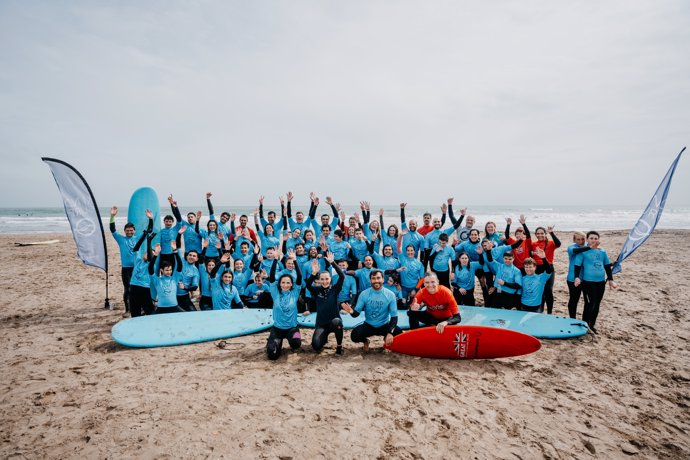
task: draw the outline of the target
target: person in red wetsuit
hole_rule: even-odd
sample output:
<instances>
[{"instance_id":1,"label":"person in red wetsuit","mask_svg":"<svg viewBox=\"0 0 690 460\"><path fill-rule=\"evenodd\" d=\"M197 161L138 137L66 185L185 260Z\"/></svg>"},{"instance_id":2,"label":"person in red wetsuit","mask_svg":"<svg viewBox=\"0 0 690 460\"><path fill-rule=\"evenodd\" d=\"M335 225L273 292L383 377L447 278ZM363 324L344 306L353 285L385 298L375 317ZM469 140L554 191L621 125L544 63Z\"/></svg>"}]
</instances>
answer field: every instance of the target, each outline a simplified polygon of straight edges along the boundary
<instances>
[{"instance_id":1,"label":"person in red wetsuit","mask_svg":"<svg viewBox=\"0 0 690 460\"><path fill-rule=\"evenodd\" d=\"M535 261L537 265L536 274L540 274L546 271L546 265L542 259L535 251L538 248L544 251L546 260L553 266L554 254L556 249L560 247L561 243L553 231L554 226L548 226L548 228L538 227L535 231L536 240L529 239L531 247L531 256ZM543 312L544 307L546 303L548 315L552 313L554 300L553 295L553 289L555 273L552 273L545 287L542 301L539 312ZM551 238L547 238L547 231Z\"/></svg>"},{"instance_id":2,"label":"person in red wetsuit","mask_svg":"<svg viewBox=\"0 0 690 460\"><path fill-rule=\"evenodd\" d=\"M416 329L420 327L420 322L429 325L436 325L436 329L439 333L443 332L445 326L459 323L461 319L457 303L450 289L439 284L439 280L436 274L432 272L428 272L424 278L424 286L415 296L408 312L410 329ZM422 306L426 306L426 311L420 311Z\"/></svg>"},{"instance_id":3,"label":"person in red wetsuit","mask_svg":"<svg viewBox=\"0 0 690 460\"><path fill-rule=\"evenodd\" d=\"M432 215L428 212L423 214L423 221L424 225L417 228L417 232L421 235L424 236L435 229L435 227L432 223ZM441 228L445 224L447 209L447 205L445 202L441 207L442 214L441 221Z\"/></svg>"},{"instance_id":4,"label":"person in red wetsuit","mask_svg":"<svg viewBox=\"0 0 690 460\"><path fill-rule=\"evenodd\" d=\"M510 227L512 223L512 219L510 217L506 218L506 225L505 232L506 244L512 246L512 251L514 255L514 260L513 265L520 269L524 277L525 274L524 265L524 260L530 256L532 250L530 233L526 225L526 219L524 215L520 215L519 221L522 227L515 230L515 237L510 237ZM518 247L514 246L519 241L523 242Z\"/></svg>"}]
</instances>

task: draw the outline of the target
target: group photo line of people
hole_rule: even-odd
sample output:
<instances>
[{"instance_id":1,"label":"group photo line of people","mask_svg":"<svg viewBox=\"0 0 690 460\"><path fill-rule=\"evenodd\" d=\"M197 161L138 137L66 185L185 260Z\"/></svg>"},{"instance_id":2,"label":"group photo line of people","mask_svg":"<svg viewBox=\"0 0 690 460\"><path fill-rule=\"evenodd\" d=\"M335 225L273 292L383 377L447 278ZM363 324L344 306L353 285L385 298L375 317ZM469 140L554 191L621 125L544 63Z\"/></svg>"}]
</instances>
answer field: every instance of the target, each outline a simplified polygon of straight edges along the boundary
<instances>
[{"instance_id":1,"label":"group photo line of people","mask_svg":"<svg viewBox=\"0 0 690 460\"><path fill-rule=\"evenodd\" d=\"M271 360L280 356L284 339L293 350L302 347L297 315L316 312L312 348L321 352L332 332L336 339L336 354L343 354L343 324L341 314L356 316L365 312L365 321L352 330L351 339L368 349L369 337L382 336L388 345L401 331L397 324L398 310L407 310L411 330L426 324L443 333L444 326L461 322L458 305L475 306L479 297L482 306L553 314L554 254L562 245L552 226L537 226L532 233L523 214L514 230L511 216L505 218L505 231L500 234L494 221L486 222L482 231L474 227L475 219L463 207L456 216L451 197L440 207L440 218L425 212L422 224L405 216L406 203L400 203L400 224L385 225L383 208L372 221L370 202L360 202L360 211L347 218L340 205L327 196L325 202L331 211L316 218L321 199L311 192L309 211L292 213L293 193L280 198L280 213L271 210L264 214L264 196L253 214L254 230L249 225L250 216L224 212L216 219L211 192L205 194L209 213L206 228L200 228L202 211L186 213L186 223L172 194L168 198L171 209L158 232L154 232L154 213L147 209L148 227L142 231L128 221L121 235L115 225L118 207L111 207L110 229L120 249L125 309L132 317L164 313L245 308L272 308L274 323L268 339L267 354ZM606 286L616 288L607 251L600 247L600 234L593 230L575 233L567 249L568 265L566 280L569 292L568 307L570 317L575 319L581 296L585 302L582 317L593 333Z\"/></svg>"}]
</instances>

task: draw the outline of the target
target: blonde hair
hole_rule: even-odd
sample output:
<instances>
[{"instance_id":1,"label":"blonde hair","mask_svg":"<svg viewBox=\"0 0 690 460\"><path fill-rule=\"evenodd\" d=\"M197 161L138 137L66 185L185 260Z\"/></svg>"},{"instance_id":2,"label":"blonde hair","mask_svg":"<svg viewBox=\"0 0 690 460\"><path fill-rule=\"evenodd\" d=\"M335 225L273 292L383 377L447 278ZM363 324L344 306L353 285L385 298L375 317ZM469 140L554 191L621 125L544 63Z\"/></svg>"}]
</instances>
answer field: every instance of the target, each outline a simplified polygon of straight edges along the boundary
<instances>
[{"instance_id":1,"label":"blonde hair","mask_svg":"<svg viewBox=\"0 0 690 460\"><path fill-rule=\"evenodd\" d=\"M579 231L575 231L573 235L573 240L574 242L576 237L586 238L586 237L585 233Z\"/></svg>"}]
</instances>

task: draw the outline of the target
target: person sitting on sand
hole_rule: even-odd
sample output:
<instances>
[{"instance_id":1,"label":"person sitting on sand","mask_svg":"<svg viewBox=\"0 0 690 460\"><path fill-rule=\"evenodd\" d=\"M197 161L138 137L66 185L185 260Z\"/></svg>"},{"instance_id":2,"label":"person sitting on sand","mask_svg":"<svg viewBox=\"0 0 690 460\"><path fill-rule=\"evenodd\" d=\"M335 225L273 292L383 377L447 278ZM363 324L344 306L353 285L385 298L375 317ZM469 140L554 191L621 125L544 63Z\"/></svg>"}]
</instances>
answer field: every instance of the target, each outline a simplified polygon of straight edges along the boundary
<instances>
[{"instance_id":1,"label":"person sitting on sand","mask_svg":"<svg viewBox=\"0 0 690 460\"><path fill-rule=\"evenodd\" d=\"M424 287L416 294L408 312L409 321L411 330L419 328L421 322L427 325L436 325L436 329L439 333L443 332L445 326L459 323L461 320L457 304L450 289L440 284L438 277L435 272L427 272L424 278ZM426 306L426 310L421 311L422 306Z\"/></svg>"},{"instance_id":2,"label":"person sitting on sand","mask_svg":"<svg viewBox=\"0 0 690 460\"><path fill-rule=\"evenodd\" d=\"M366 312L365 322L353 329L351 335L351 340L356 343L363 343L363 351L369 351L369 336L384 336L386 345L391 345L395 336L403 332L397 325L397 304L395 295L383 287L384 275L380 270L373 270L370 274L371 287L366 289L359 294L354 310L349 303L342 304L342 309L356 318L362 312Z\"/></svg>"}]
</instances>

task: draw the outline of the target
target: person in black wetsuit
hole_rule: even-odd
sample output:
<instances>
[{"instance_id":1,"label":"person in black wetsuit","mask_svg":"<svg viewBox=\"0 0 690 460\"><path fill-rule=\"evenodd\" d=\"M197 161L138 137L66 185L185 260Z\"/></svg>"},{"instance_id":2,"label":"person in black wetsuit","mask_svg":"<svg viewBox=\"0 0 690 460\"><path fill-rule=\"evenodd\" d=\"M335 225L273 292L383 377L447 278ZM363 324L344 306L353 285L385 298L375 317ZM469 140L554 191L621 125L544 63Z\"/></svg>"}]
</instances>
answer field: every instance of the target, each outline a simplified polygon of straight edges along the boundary
<instances>
[{"instance_id":1,"label":"person in black wetsuit","mask_svg":"<svg viewBox=\"0 0 690 460\"><path fill-rule=\"evenodd\" d=\"M312 273L307 282L307 288L311 294L316 306L316 315L315 330L312 339L312 348L319 353L324 348L330 333L334 333L336 338L336 355L342 355L343 324L340 314L340 303L338 297L342 288L345 276L339 266L334 263L334 255L329 251L326 256L326 269L332 266L338 275L338 280L333 286L330 271L320 271L320 266L318 260L312 260ZM318 275L319 285L314 285Z\"/></svg>"}]
</instances>

